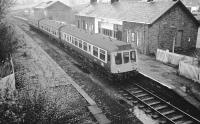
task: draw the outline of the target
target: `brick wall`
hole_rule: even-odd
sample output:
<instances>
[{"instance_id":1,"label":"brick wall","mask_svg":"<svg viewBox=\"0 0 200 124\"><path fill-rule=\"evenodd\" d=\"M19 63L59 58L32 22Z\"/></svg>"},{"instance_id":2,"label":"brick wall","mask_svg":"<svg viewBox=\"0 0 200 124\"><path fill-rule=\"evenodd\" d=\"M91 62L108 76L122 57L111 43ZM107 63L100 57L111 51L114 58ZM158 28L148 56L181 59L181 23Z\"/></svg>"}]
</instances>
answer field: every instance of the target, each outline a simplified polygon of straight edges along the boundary
<instances>
[{"instance_id":1,"label":"brick wall","mask_svg":"<svg viewBox=\"0 0 200 124\"><path fill-rule=\"evenodd\" d=\"M53 5L47 8L46 7L47 17L48 17L52 19L58 20L60 21L64 21L68 23L73 23L75 19L73 12L71 8L66 6L59 2L58 2Z\"/></svg>"}]
</instances>

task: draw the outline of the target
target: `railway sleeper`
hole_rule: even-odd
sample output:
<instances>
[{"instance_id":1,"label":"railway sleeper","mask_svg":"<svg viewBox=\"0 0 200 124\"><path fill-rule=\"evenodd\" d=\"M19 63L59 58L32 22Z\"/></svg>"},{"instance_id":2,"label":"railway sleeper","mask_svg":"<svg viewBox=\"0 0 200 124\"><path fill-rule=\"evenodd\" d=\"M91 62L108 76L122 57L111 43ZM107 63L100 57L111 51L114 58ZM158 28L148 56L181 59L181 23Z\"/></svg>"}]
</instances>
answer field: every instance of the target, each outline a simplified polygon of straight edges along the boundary
<instances>
[{"instance_id":1,"label":"railway sleeper","mask_svg":"<svg viewBox=\"0 0 200 124\"><path fill-rule=\"evenodd\" d=\"M152 100L155 98L153 97L147 97L143 99L140 99L144 102L148 102L146 101Z\"/></svg>"},{"instance_id":2,"label":"railway sleeper","mask_svg":"<svg viewBox=\"0 0 200 124\"><path fill-rule=\"evenodd\" d=\"M134 96L136 96L138 98L148 95L147 93L141 93L139 94L134 94Z\"/></svg>"},{"instance_id":3,"label":"railway sleeper","mask_svg":"<svg viewBox=\"0 0 200 124\"><path fill-rule=\"evenodd\" d=\"M148 103L149 106L155 105L160 103L160 101L155 101L151 103Z\"/></svg>"},{"instance_id":4,"label":"railway sleeper","mask_svg":"<svg viewBox=\"0 0 200 124\"><path fill-rule=\"evenodd\" d=\"M165 105L155 104L157 105L152 105L153 109L155 109L157 111L165 108L169 106Z\"/></svg>"},{"instance_id":5,"label":"railway sleeper","mask_svg":"<svg viewBox=\"0 0 200 124\"><path fill-rule=\"evenodd\" d=\"M186 121L184 122L179 122L181 123L177 122L177 124L194 124L194 122L192 121Z\"/></svg>"},{"instance_id":6,"label":"railway sleeper","mask_svg":"<svg viewBox=\"0 0 200 124\"><path fill-rule=\"evenodd\" d=\"M161 112L159 112L163 114L161 115L166 115L171 114L175 112L174 110L166 110L168 111Z\"/></svg>"},{"instance_id":7,"label":"railway sleeper","mask_svg":"<svg viewBox=\"0 0 200 124\"><path fill-rule=\"evenodd\" d=\"M183 115L178 115L174 116L171 118L169 118L173 121L180 119L184 117Z\"/></svg>"},{"instance_id":8,"label":"railway sleeper","mask_svg":"<svg viewBox=\"0 0 200 124\"><path fill-rule=\"evenodd\" d=\"M185 118L182 118L180 119L175 120L175 123L178 124L186 124L184 123L188 124L186 123L192 124L194 122Z\"/></svg>"},{"instance_id":9,"label":"railway sleeper","mask_svg":"<svg viewBox=\"0 0 200 124\"><path fill-rule=\"evenodd\" d=\"M129 91L134 94L141 93L144 91L137 89L139 90L135 90Z\"/></svg>"}]
</instances>

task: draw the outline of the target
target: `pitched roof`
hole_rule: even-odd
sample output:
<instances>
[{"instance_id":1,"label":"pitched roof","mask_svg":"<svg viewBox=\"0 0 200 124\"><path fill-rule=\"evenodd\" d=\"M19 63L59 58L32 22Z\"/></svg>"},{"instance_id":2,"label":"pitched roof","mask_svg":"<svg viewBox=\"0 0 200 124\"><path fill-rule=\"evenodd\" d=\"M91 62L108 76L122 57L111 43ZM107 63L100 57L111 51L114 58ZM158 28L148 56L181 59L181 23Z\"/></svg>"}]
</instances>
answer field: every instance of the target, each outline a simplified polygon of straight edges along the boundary
<instances>
[{"instance_id":1,"label":"pitched roof","mask_svg":"<svg viewBox=\"0 0 200 124\"><path fill-rule=\"evenodd\" d=\"M200 6L200 0L180 0L187 6Z\"/></svg>"},{"instance_id":2,"label":"pitched roof","mask_svg":"<svg viewBox=\"0 0 200 124\"><path fill-rule=\"evenodd\" d=\"M87 7L77 14L77 15L84 16L106 18L110 18L122 21L127 21L140 23L151 24L159 18L166 12L180 1L175 1L169 0L165 1L161 0L159 0L154 2L150 2L138 1L140 2L132 1L122 1L111 4L102 3L94 4L91 5Z\"/></svg>"},{"instance_id":3,"label":"pitched roof","mask_svg":"<svg viewBox=\"0 0 200 124\"><path fill-rule=\"evenodd\" d=\"M58 2L64 4L66 6L68 6L63 3L59 1L48 1L46 2L42 2L34 7L34 8L43 9L47 8Z\"/></svg>"}]
</instances>

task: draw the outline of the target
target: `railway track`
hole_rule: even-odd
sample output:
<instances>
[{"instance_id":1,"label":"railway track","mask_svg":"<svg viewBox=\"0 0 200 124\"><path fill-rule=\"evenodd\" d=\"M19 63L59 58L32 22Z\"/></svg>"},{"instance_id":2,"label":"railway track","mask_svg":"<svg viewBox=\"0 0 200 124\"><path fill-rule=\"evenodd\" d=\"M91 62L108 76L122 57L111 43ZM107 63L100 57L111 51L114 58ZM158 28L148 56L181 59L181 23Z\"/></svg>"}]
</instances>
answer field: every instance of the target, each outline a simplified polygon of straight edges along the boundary
<instances>
[{"instance_id":1,"label":"railway track","mask_svg":"<svg viewBox=\"0 0 200 124\"><path fill-rule=\"evenodd\" d=\"M133 104L133 106L136 105L141 109L147 114L151 115L151 117L159 122L159 124L200 124L200 121L181 110L174 106L168 102L162 99L156 95L152 93L140 86L136 84L133 84L127 88L121 88L119 89L119 93L127 100Z\"/></svg>"}]
</instances>

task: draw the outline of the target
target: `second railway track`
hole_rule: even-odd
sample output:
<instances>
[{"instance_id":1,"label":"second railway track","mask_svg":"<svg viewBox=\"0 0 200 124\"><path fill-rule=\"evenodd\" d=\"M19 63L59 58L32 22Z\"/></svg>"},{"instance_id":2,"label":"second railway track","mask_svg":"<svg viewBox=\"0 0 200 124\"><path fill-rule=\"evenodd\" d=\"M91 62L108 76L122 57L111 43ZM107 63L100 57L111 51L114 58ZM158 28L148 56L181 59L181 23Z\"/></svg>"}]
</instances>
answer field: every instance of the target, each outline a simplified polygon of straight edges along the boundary
<instances>
[{"instance_id":1,"label":"second railway track","mask_svg":"<svg viewBox=\"0 0 200 124\"><path fill-rule=\"evenodd\" d=\"M133 106L136 105L141 109L147 114L151 115L151 117L159 122L159 124L200 124L200 121L193 117L166 101L154 94L140 86L136 84L132 84L130 87L126 88L120 88L118 92L127 100L132 103Z\"/></svg>"}]
</instances>

